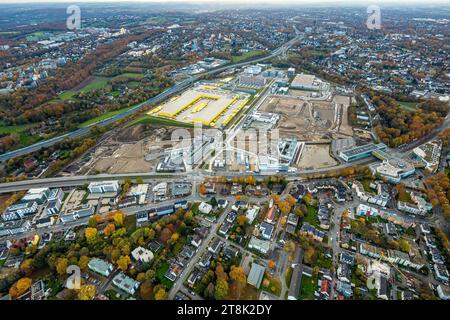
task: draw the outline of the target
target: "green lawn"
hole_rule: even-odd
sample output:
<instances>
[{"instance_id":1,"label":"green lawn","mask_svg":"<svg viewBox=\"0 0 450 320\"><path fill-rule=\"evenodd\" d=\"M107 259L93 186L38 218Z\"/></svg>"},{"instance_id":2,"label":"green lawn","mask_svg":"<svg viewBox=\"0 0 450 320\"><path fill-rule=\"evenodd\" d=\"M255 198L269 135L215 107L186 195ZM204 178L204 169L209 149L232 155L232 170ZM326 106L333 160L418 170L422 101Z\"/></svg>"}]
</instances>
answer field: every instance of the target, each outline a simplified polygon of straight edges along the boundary
<instances>
[{"instance_id":1,"label":"green lawn","mask_svg":"<svg viewBox=\"0 0 450 320\"><path fill-rule=\"evenodd\" d=\"M371 187L370 189L370 184L374 181L370 179L365 179L361 181L362 185L363 185L364 191L370 193L375 194L375 192Z\"/></svg>"},{"instance_id":2,"label":"green lawn","mask_svg":"<svg viewBox=\"0 0 450 320\"><path fill-rule=\"evenodd\" d=\"M129 215L125 217L124 222L124 227L126 228L127 232L131 234L133 232L136 230L136 215Z\"/></svg>"},{"instance_id":3,"label":"green lawn","mask_svg":"<svg viewBox=\"0 0 450 320\"><path fill-rule=\"evenodd\" d=\"M285 278L285 280L287 288L291 287L290 286L292 275L293 270L292 267L288 267L286 271Z\"/></svg>"},{"instance_id":4,"label":"green lawn","mask_svg":"<svg viewBox=\"0 0 450 320\"><path fill-rule=\"evenodd\" d=\"M243 55L236 55L232 56L232 62L235 63L236 63L250 59L261 54L264 51L258 50L253 50L248 52L241 54Z\"/></svg>"},{"instance_id":5,"label":"green lawn","mask_svg":"<svg viewBox=\"0 0 450 320\"><path fill-rule=\"evenodd\" d=\"M398 101L398 102L403 110L410 111L416 111L417 109L417 103L415 102L402 102Z\"/></svg>"},{"instance_id":6,"label":"green lawn","mask_svg":"<svg viewBox=\"0 0 450 320\"><path fill-rule=\"evenodd\" d=\"M190 123L185 123L174 120L162 118L146 115L144 116L139 118L132 122L129 126L132 126L138 124L152 124L163 125L179 127L191 128L195 126L194 125Z\"/></svg>"},{"instance_id":7,"label":"green lawn","mask_svg":"<svg viewBox=\"0 0 450 320\"><path fill-rule=\"evenodd\" d=\"M145 76L141 73L139 73L127 72L114 77L112 80L113 81L139 81Z\"/></svg>"},{"instance_id":8,"label":"green lawn","mask_svg":"<svg viewBox=\"0 0 450 320\"><path fill-rule=\"evenodd\" d=\"M79 90L79 92L87 92L105 87L108 83L110 79L105 77L95 77L93 81L92 81L88 84Z\"/></svg>"},{"instance_id":9,"label":"green lawn","mask_svg":"<svg viewBox=\"0 0 450 320\"><path fill-rule=\"evenodd\" d=\"M107 112L95 118L89 120L79 125L80 128L84 127L109 118L117 115L121 113L125 112L129 110L134 107L128 107L126 108L125 108L113 111Z\"/></svg>"},{"instance_id":10,"label":"green lawn","mask_svg":"<svg viewBox=\"0 0 450 320\"><path fill-rule=\"evenodd\" d=\"M27 129L31 127L31 125L21 125L5 126L4 124L0 123L0 134L6 134L17 133L19 136L19 144L15 147L18 148L23 147L34 143L37 142L41 139L39 136L35 135L30 135L27 131Z\"/></svg>"},{"instance_id":11,"label":"green lawn","mask_svg":"<svg viewBox=\"0 0 450 320\"><path fill-rule=\"evenodd\" d=\"M20 32L10 31L0 31L0 35L6 35L4 36L11 35L15 35L19 33Z\"/></svg>"},{"instance_id":12,"label":"green lawn","mask_svg":"<svg viewBox=\"0 0 450 320\"><path fill-rule=\"evenodd\" d=\"M313 278L303 275L301 281L301 286L299 300L313 300L314 298L314 293L317 287L317 281Z\"/></svg>"},{"instance_id":13,"label":"green lawn","mask_svg":"<svg viewBox=\"0 0 450 320\"><path fill-rule=\"evenodd\" d=\"M27 130L30 126L28 125L20 125L6 126L1 123L0 124L0 134L4 134L17 133L23 132Z\"/></svg>"},{"instance_id":14,"label":"green lawn","mask_svg":"<svg viewBox=\"0 0 450 320\"><path fill-rule=\"evenodd\" d=\"M268 277L265 273L261 286L262 290L266 291L273 294L277 296L280 296L282 288L281 280L279 278L275 278L271 276Z\"/></svg>"},{"instance_id":15,"label":"green lawn","mask_svg":"<svg viewBox=\"0 0 450 320\"><path fill-rule=\"evenodd\" d=\"M173 286L173 282L166 278L165 275L165 274L169 268L169 266L170 266L168 262L166 262L162 264L161 265L156 271L156 277L162 285L163 285L168 289L169 289Z\"/></svg>"},{"instance_id":16,"label":"green lawn","mask_svg":"<svg viewBox=\"0 0 450 320\"><path fill-rule=\"evenodd\" d=\"M110 78L106 77L98 77L96 76L95 78L86 85L80 89L78 90L68 90L58 95L58 99L63 100L67 100L71 98L76 94L79 93L83 93L90 92L90 91L103 88L109 84Z\"/></svg>"},{"instance_id":17,"label":"green lawn","mask_svg":"<svg viewBox=\"0 0 450 320\"><path fill-rule=\"evenodd\" d=\"M308 211L307 215L303 218L303 221L306 222L315 227L320 228L320 222L317 216L318 208L314 206L310 206L308 205L307 207Z\"/></svg>"},{"instance_id":18,"label":"green lawn","mask_svg":"<svg viewBox=\"0 0 450 320\"><path fill-rule=\"evenodd\" d=\"M58 96L59 99L64 100L68 100L74 96L77 92L72 90L67 90L69 91L66 91L62 93Z\"/></svg>"}]
</instances>

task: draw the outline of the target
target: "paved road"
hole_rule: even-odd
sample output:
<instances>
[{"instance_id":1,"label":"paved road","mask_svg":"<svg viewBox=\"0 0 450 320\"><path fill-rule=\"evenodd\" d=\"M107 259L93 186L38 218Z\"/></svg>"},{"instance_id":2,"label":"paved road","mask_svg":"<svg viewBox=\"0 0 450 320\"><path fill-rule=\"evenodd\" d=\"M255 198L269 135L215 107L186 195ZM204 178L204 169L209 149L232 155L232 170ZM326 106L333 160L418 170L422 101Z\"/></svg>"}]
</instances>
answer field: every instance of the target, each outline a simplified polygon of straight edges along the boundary
<instances>
[{"instance_id":1,"label":"paved road","mask_svg":"<svg viewBox=\"0 0 450 320\"><path fill-rule=\"evenodd\" d=\"M217 237L217 231L220 226L223 222L228 214L231 210L232 205L230 202L228 206L216 222L212 225L206 238L202 242L195 254L191 259L184 270L181 276L175 281L173 286L169 294L169 300L172 300L177 292L183 287L183 284L187 279L190 274L193 270L197 262L200 258L208 249L207 249L210 242L214 237Z\"/></svg>"},{"instance_id":2,"label":"paved road","mask_svg":"<svg viewBox=\"0 0 450 320\"><path fill-rule=\"evenodd\" d=\"M135 173L113 174L86 175L80 176L70 176L46 178L33 179L4 183L0 183L0 193L7 193L17 191L26 190L37 187L65 187L80 186L94 181L117 180L122 181L128 178L132 179L140 177L145 181L155 181L156 179L169 180L189 179L191 181L202 181L205 177L220 176L230 178L238 176L245 176L252 175L258 178L275 175L279 176L283 176L289 181L301 179L305 176L312 174L323 174L332 171L356 165L364 165L379 161L375 157L353 162L339 165L331 168L323 169L306 170L293 172L266 172L262 173L222 172L211 172L199 169L191 172L171 173Z\"/></svg>"}]
</instances>

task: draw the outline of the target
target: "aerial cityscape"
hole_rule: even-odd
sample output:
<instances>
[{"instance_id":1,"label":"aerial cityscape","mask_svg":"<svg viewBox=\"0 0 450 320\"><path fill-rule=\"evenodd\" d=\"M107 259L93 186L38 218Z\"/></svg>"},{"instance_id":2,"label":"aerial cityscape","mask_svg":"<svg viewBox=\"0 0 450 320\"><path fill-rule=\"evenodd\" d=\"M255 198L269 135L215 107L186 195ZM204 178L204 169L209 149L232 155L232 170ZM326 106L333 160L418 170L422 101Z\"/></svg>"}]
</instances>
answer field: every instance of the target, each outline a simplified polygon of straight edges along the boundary
<instances>
[{"instance_id":1,"label":"aerial cityscape","mask_svg":"<svg viewBox=\"0 0 450 320\"><path fill-rule=\"evenodd\" d=\"M450 300L450 229L450 4L348 2L325 4L214 1L31 3L0 3L0 300L182 300L186 301L251 300L267 303L261 311L270 314L270 300Z\"/></svg>"}]
</instances>

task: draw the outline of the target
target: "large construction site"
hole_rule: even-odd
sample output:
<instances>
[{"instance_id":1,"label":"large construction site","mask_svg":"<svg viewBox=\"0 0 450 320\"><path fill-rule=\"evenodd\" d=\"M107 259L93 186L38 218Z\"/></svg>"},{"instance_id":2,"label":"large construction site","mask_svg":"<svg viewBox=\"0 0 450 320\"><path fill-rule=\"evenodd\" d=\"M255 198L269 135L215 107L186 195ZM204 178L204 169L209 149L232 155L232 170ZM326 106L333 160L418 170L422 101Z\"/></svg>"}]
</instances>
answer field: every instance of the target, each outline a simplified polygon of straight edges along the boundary
<instances>
[{"instance_id":1,"label":"large construction site","mask_svg":"<svg viewBox=\"0 0 450 320\"><path fill-rule=\"evenodd\" d=\"M352 129L348 122L347 113L347 109L351 103L351 97L335 95L327 99L307 99L303 97L281 96L268 96L259 108L259 111L275 113L279 114L281 118L276 127L279 130L280 136L294 136L303 141L312 142L320 142L325 139L329 139L331 134L338 136L344 135L348 136L352 135Z\"/></svg>"},{"instance_id":2,"label":"large construction site","mask_svg":"<svg viewBox=\"0 0 450 320\"><path fill-rule=\"evenodd\" d=\"M209 127L222 128L226 126L239 112L246 104L250 96L244 93L228 91L220 88L219 85L211 84L198 84L195 86L185 91L180 95L172 98L163 104L152 109L148 114L152 116L167 118L181 122L194 124L198 123Z\"/></svg>"}]
</instances>

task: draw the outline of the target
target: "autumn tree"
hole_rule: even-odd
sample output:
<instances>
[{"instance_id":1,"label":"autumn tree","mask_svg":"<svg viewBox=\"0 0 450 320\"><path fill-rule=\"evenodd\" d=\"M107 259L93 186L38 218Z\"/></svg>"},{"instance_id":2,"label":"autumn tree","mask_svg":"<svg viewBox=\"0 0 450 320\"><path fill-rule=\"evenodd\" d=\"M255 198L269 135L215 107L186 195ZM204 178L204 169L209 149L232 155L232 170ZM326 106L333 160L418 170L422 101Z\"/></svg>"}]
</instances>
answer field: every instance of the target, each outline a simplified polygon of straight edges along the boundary
<instances>
[{"instance_id":1,"label":"autumn tree","mask_svg":"<svg viewBox=\"0 0 450 320\"><path fill-rule=\"evenodd\" d=\"M201 195L205 195L207 192L207 190L205 186L203 185L205 184L201 184L200 183L199 188L198 190Z\"/></svg>"},{"instance_id":2,"label":"autumn tree","mask_svg":"<svg viewBox=\"0 0 450 320\"><path fill-rule=\"evenodd\" d=\"M248 219L246 215L239 215L237 218L237 222L239 226L243 226L247 224L248 223Z\"/></svg>"},{"instance_id":3,"label":"autumn tree","mask_svg":"<svg viewBox=\"0 0 450 320\"><path fill-rule=\"evenodd\" d=\"M139 292L141 299L146 300L151 300L153 292L153 287L151 282L146 280L140 285L140 290Z\"/></svg>"},{"instance_id":4,"label":"autumn tree","mask_svg":"<svg viewBox=\"0 0 450 320\"><path fill-rule=\"evenodd\" d=\"M297 217L302 218L307 214L307 210L306 206L302 205L305 207L306 211L306 213L302 210L302 206L294 208L293 212Z\"/></svg>"},{"instance_id":5,"label":"autumn tree","mask_svg":"<svg viewBox=\"0 0 450 320\"><path fill-rule=\"evenodd\" d=\"M307 193L302 199L307 205L311 206L315 206L317 202L314 198L314 197L311 193Z\"/></svg>"},{"instance_id":6,"label":"autumn tree","mask_svg":"<svg viewBox=\"0 0 450 320\"><path fill-rule=\"evenodd\" d=\"M221 280L228 281L228 276L226 272L225 272L222 264L220 263L218 263L216 267L216 269L215 273L218 280Z\"/></svg>"},{"instance_id":7,"label":"autumn tree","mask_svg":"<svg viewBox=\"0 0 450 320\"><path fill-rule=\"evenodd\" d=\"M247 176L245 180L245 183L250 185L254 185L256 184L256 180L254 176Z\"/></svg>"},{"instance_id":8,"label":"autumn tree","mask_svg":"<svg viewBox=\"0 0 450 320\"><path fill-rule=\"evenodd\" d=\"M297 202L297 201L293 196L289 194L286 198L285 201L287 201L291 207L295 205Z\"/></svg>"},{"instance_id":9,"label":"autumn tree","mask_svg":"<svg viewBox=\"0 0 450 320\"><path fill-rule=\"evenodd\" d=\"M291 206L288 201L281 201L278 205L280 212L284 215L288 214L290 212L291 208Z\"/></svg>"},{"instance_id":10,"label":"autumn tree","mask_svg":"<svg viewBox=\"0 0 450 320\"><path fill-rule=\"evenodd\" d=\"M14 299L21 296L22 295L30 288L32 283L32 279L25 277L20 279L10 288L9 293L12 299L13 298Z\"/></svg>"},{"instance_id":11,"label":"autumn tree","mask_svg":"<svg viewBox=\"0 0 450 320\"><path fill-rule=\"evenodd\" d=\"M128 267L131 262L131 260L129 256L127 255L123 256L120 256L118 260L116 261L118 266L122 271L126 271L128 268Z\"/></svg>"},{"instance_id":12,"label":"autumn tree","mask_svg":"<svg viewBox=\"0 0 450 320\"><path fill-rule=\"evenodd\" d=\"M136 179L136 183L139 184L143 184L144 182L142 177L137 177Z\"/></svg>"},{"instance_id":13,"label":"autumn tree","mask_svg":"<svg viewBox=\"0 0 450 320\"><path fill-rule=\"evenodd\" d=\"M67 270L69 262L67 258L63 257L62 258L58 258L58 259L55 266L56 268L57 273L61 276L65 275L67 272Z\"/></svg>"},{"instance_id":14,"label":"autumn tree","mask_svg":"<svg viewBox=\"0 0 450 320\"><path fill-rule=\"evenodd\" d=\"M26 275L30 275L32 272L34 268L33 265L33 259L25 259L20 265L20 271L24 273Z\"/></svg>"},{"instance_id":15,"label":"autumn tree","mask_svg":"<svg viewBox=\"0 0 450 320\"><path fill-rule=\"evenodd\" d=\"M226 298L228 294L228 284L226 280L220 279L221 280L217 280L215 287L214 294L214 298L217 300L222 300Z\"/></svg>"},{"instance_id":16,"label":"autumn tree","mask_svg":"<svg viewBox=\"0 0 450 320\"><path fill-rule=\"evenodd\" d=\"M230 271L229 273L230 279L234 281L236 283L237 287L237 297L239 298L242 290L246 285L246 281L247 281L245 273L243 268L242 267L232 266Z\"/></svg>"},{"instance_id":17,"label":"autumn tree","mask_svg":"<svg viewBox=\"0 0 450 320\"><path fill-rule=\"evenodd\" d=\"M104 234L109 237L110 236L113 234L116 229L114 224L113 223L109 223L103 230Z\"/></svg>"},{"instance_id":18,"label":"autumn tree","mask_svg":"<svg viewBox=\"0 0 450 320\"><path fill-rule=\"evenodd\" d=\"M115 212L113 216L114 224L115 222L116 227L122 226L124 222L124 213L120 210L119 210Z\"/></svg>"},{"instance_id":19,"label":"autumn tree","mask_svg":"<svg viewBox=\"0 0 450 320\"><path fill-rule=\"evenodd\" d=\"M131 179L127 178L126 180L125 178L124 184L123 182L122 189L123 193L128 193L130 189L132 184Z\"/></svg>"},{"instance_id":20,"label":"autumn tree","mask_svg":"<svg viewBox=\"0 0 450 320\"><path fill-rule=\"evenodd\" d=\"M95 285L92 285L86 284L81 286L79 292L78 291L78 296L79 300L92 300L95 296L96 292L96 288Z\"/></svg>"},{"instance_id":21,"label":"autumn tree","mask_svg":"<svg viewBox=\"0 0 450 320\"><path fill-rule=\"evenodd\" d=\"M162 287L160 287L157 292L156 292L154 297L156 301L157 300L163 300L167 299L167 295L166 290Z\"/></svg>"},{"instance_id":22,"label":"autumn tree","mask_svg":"<svg viewBox=\"0 0 450 320\"><path fill-rule=\"evenodd\" d=\"M88 266L88 264L90 260L90 258L88 256L84 255L82 255L79 260L78 263L79 268L82 270L86 270Z\"/></svg>"},{"instance_id":23,"label":"autumn tree","mask_svg":"<svg viewBox=\"0 0 450 320\"><path fill-rule=\"evenodd\" d=\"M97 237L97 230L98 229L89 227L85 229L85 236L88 243L88 244L92 244L96 241Z\"/></svg>"}]
</instances>

